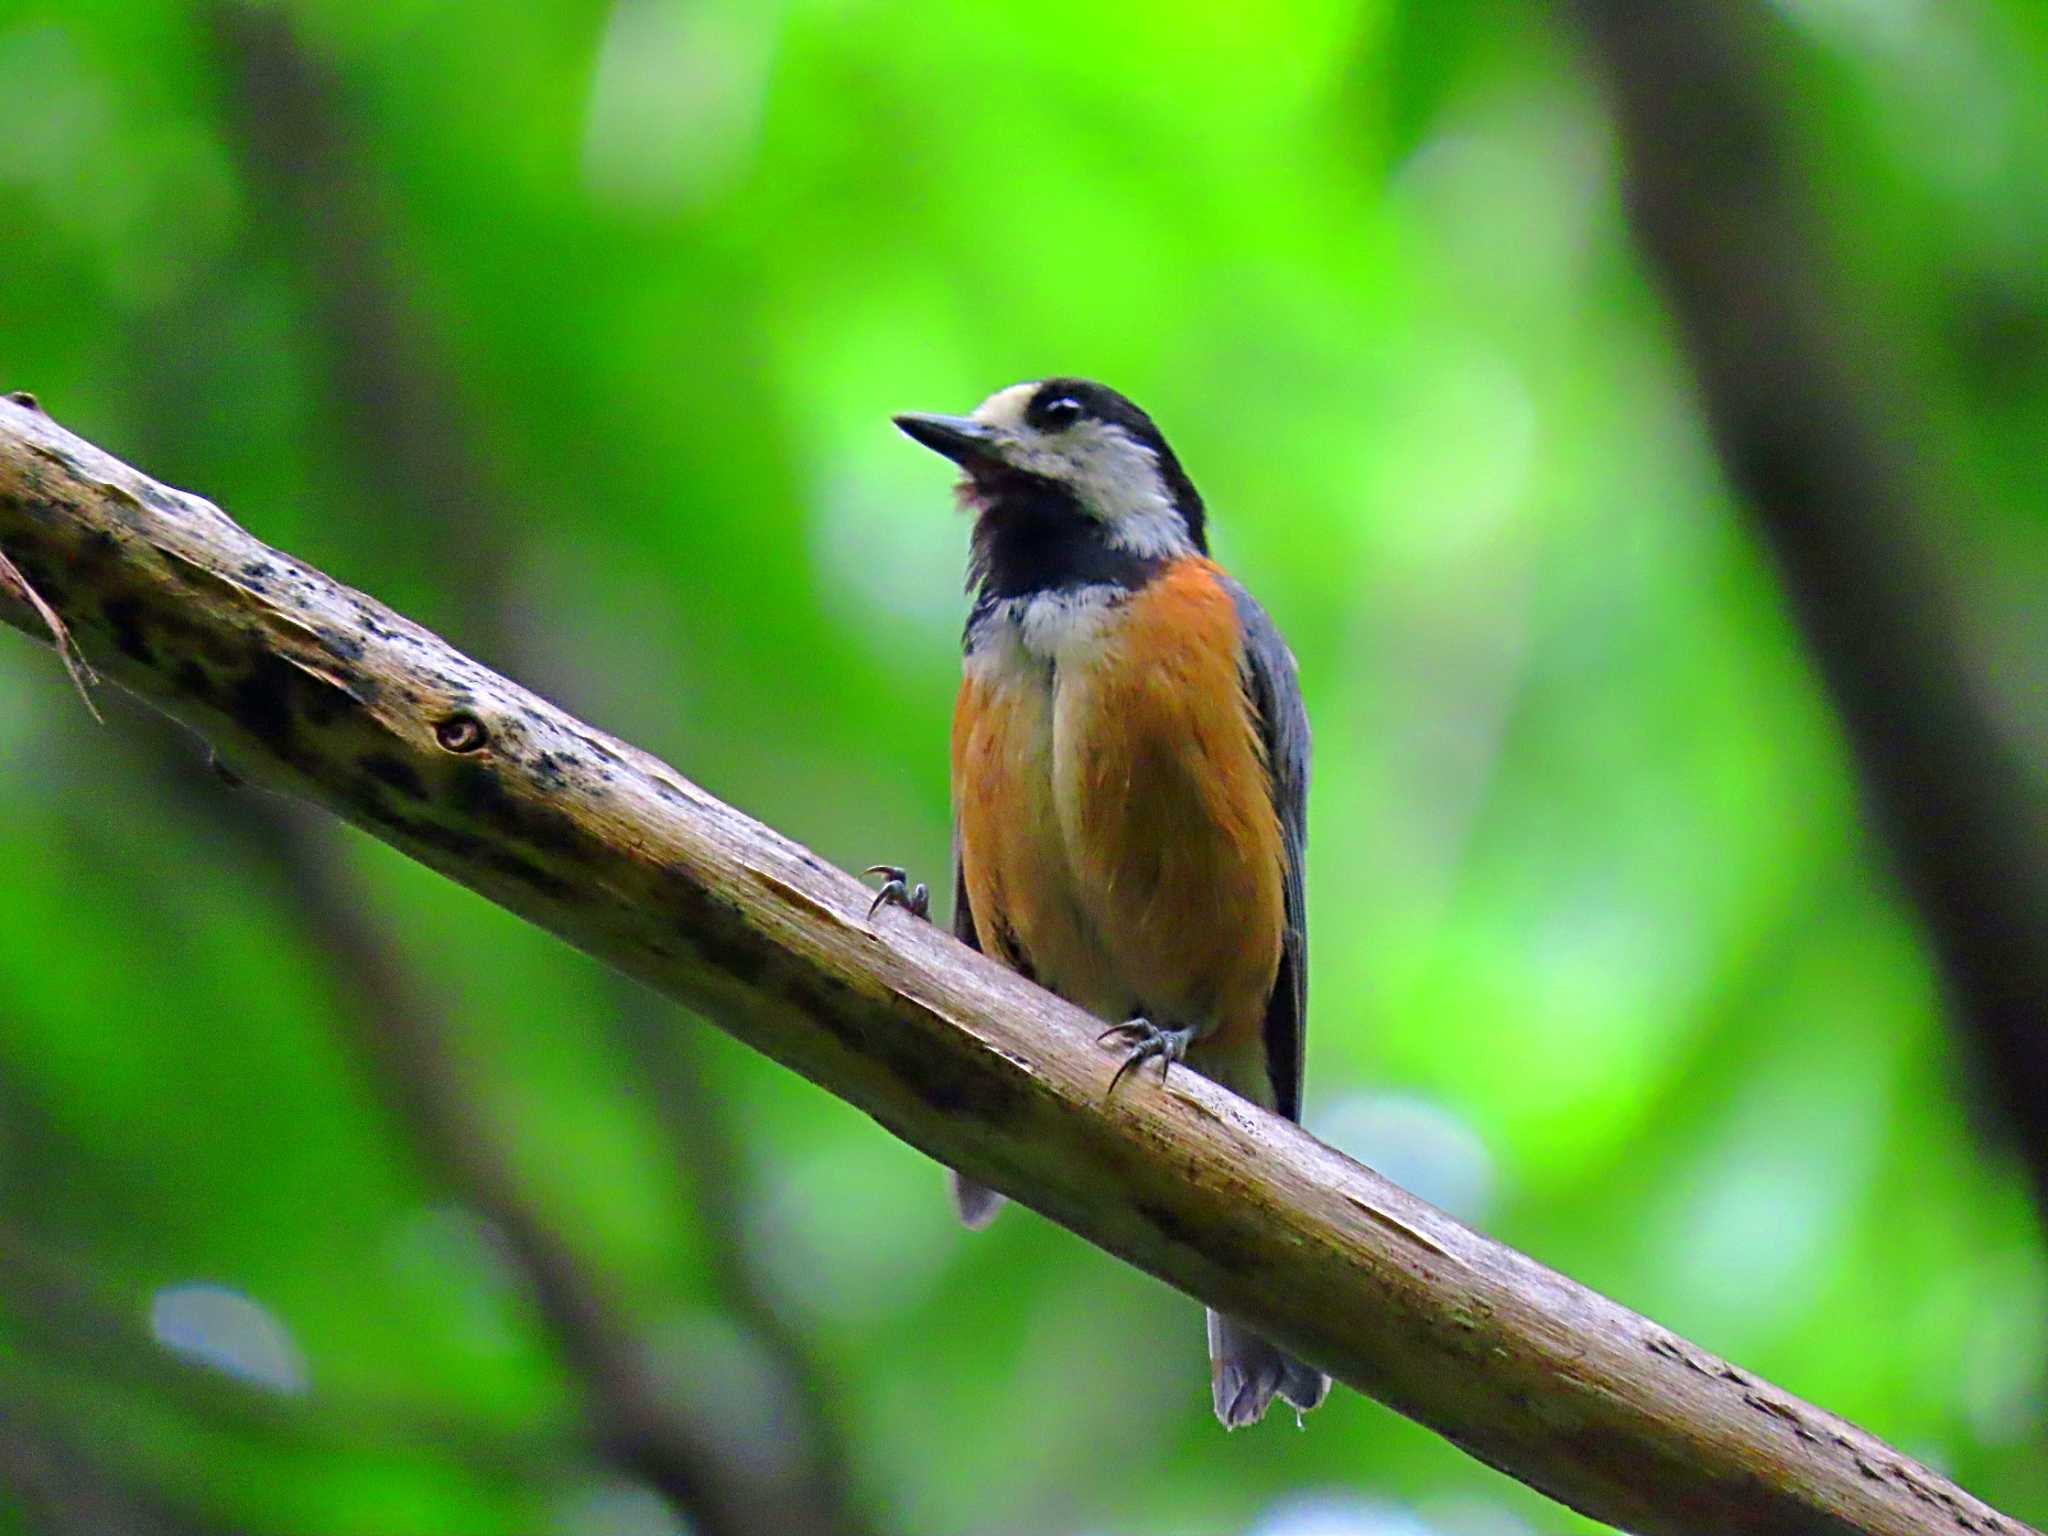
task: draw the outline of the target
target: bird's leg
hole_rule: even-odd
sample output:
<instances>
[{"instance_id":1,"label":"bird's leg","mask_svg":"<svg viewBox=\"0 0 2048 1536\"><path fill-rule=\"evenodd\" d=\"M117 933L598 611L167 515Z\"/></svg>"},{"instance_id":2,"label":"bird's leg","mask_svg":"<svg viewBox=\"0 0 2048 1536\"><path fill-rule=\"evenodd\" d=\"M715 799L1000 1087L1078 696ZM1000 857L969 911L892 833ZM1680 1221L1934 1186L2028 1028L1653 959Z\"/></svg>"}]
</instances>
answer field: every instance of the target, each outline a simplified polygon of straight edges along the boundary
<instances>
[{"instance_id":1,"label":"bird's leg","mask_svg":"<svg viewBox=\"0 0 2048 1536\"><path fill-rule=\"evenodd\" d=\"M1148 1060L1157 1059L1160 1064L1161 1082L1165 1080L1170 1064L1181 1061L1197 1032L1193 1027L1162 1027L1140 1017L1109 1027L1098 1036L1098 1043L1117 1037L1128 1043L1125 1059L1111 1080L1107 1095L1112 1095L1125 1076Z\"/></svg>"},{"instance_id":2,"label":"bird's leg","mask_svg":"<svg viewBox=\"0 0 2048 1536\"><path fill-rule=\"evenodd\" d=\"M923 882L911 883L905 868L882 864L869 867L863 874L884 876L884 881L872 903L868 915L870 922L884 904L901 906L918 918L929 920L929 887Z\"/></svg>"}]
</instances>

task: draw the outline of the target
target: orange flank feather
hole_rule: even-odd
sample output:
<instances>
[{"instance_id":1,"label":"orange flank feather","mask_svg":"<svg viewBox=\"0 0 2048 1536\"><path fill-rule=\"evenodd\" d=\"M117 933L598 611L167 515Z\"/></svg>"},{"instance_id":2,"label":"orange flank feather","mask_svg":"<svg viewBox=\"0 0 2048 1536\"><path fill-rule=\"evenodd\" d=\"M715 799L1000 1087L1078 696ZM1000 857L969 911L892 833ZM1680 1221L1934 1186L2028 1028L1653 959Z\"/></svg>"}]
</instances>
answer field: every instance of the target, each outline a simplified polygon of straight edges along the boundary
<instances>
[{"instance_id":1,"label":"orange flank feather","mask_svg":"<svg viewBox=\"0 0 2048 1536\"><path fill-rule=\"evenodd\" d=\"M1211 561L1188 556L1087 625L1076 625L1051 656L972 659L955 708L953 770L963 872L982 947L1110 1022L1141 1012L1155 1023L1197 1028L1190 1064L1270 1107L1260 1032L1281 954L1283 844L1262 747L1242 681L1243 645L1236 608Z\"/></svg>"}]
</instances>

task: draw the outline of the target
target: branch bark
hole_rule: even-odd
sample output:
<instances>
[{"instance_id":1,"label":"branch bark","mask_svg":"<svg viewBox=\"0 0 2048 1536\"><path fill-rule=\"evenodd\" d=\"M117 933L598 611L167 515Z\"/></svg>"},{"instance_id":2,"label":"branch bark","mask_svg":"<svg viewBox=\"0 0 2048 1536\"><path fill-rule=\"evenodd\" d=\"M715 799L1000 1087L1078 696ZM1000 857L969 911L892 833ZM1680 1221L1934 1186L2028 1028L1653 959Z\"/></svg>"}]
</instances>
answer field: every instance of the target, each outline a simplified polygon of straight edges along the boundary
<instances>
[{"instance_id":1,"label":"branch bark","mask_svg":"<svg viewBox=\"0 0 2048 1536\"><path fill-rule=\"evenodd\" d=\"M686 782L664 764L579 722L378 604L254 539L207 502L160 485L27 409L0 401L0 548L70 627L77 646L110 677L211 738L236 767L274 788L315 802L710 1018L744 1041L860 1107L896 1134L1204 1301L1230 1311L1489 1463L1590 1516L1642 1533L1801 1532L2019 1536L2027 1529L1876 1440L1446 1217L1287 1124L1188 1072L1106 1093L1116 1059L1093 1042L1098 1023L925 925L891 913L870 925L862 885ZM47 633L28 605L0 597L0 617L36 637Z\"/></svg>"},{"instance_id":2,"label":"branch bark","mask_svg":"<svg viewBox=\"0 0 2048 1536\"><path fill-rule=\"evenodd\" d=\"M1770 81L1761 8L1753 4L1644 6L1629 0L1573 0L1614 109L1624 154L1626 195L1637 239L1674 312L1728 474L1774 559L1859 767L1866 813L1888 848L1932 949L1949 1002L2032 1176L2039 1211L2048 1218L2048 787L2048 781L1999 722L1927 533L1928 477L1884 412L1883 367L1829 296L1828 261Z\"/></svg>"}]
</instances>

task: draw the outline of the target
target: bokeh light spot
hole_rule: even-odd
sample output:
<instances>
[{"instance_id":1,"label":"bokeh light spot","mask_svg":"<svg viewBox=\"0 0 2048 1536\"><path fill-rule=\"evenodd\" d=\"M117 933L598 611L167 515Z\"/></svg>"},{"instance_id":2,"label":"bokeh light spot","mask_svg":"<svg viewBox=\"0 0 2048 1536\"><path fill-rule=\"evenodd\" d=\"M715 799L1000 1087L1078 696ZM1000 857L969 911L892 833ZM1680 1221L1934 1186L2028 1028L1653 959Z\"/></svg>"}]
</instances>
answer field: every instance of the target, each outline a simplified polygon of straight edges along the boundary
<instances>
[{"instance_id":1,"label":"bokeh light spot","mask_svg":"<svg viewBox=\"0 0 2048 1536\"><path fill-rule=\"evenodd\" d=\"M1433 1529L1411 1510L1394 1502L1340 1493L1317 1493L1284 1497L1259 1515L1244 1536L1434 1536Z\"/></svg>"},{"instance_id":2,"label":"bokeh light spot","mask_svg":"<svg viewBox=\"0 0 2048 1536\"><path fill-rule=\"evenodd\" d=\"M654 1490L636 1483L606 1482L576 1489L557 1505L549 1536L690 1536L691 1529Z\"/></svg>"},{"instance_id":3,"label":"bokeh light spot","mask_svg":"<svg viewBox=\"0 0 2048 1536\"><path fill-rule=\"evenodd\" d=\"M306 1360L286 1327L265 1307L237 1291L211 1283L190 1283L161 1287L151 1299L148 1321L152 1338L172 1352L236 1378L280 1393L301 1394L308 1388Z\"/></svg>"}]
</instances>

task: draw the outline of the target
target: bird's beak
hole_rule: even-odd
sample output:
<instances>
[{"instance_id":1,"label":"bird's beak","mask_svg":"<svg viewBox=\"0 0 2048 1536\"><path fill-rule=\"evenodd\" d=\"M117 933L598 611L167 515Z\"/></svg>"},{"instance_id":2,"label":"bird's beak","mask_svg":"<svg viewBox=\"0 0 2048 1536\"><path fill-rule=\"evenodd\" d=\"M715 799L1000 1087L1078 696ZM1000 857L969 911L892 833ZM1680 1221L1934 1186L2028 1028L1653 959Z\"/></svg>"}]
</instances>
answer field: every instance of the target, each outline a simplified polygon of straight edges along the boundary
<instances>
[{"instance_id":1,"label":"bird's beak","mask_svg":"<svg viewBox=\"0 0 2048 1536\"><path fill-rule=\"evenodd\" d=\"M895 425L909 437L956 463L966 466L976 460L988 463L999 459L998 447L1003 435L996 429L970 417L921 413L902 413L893 418Z\"/></svg>"}]
</instances>

